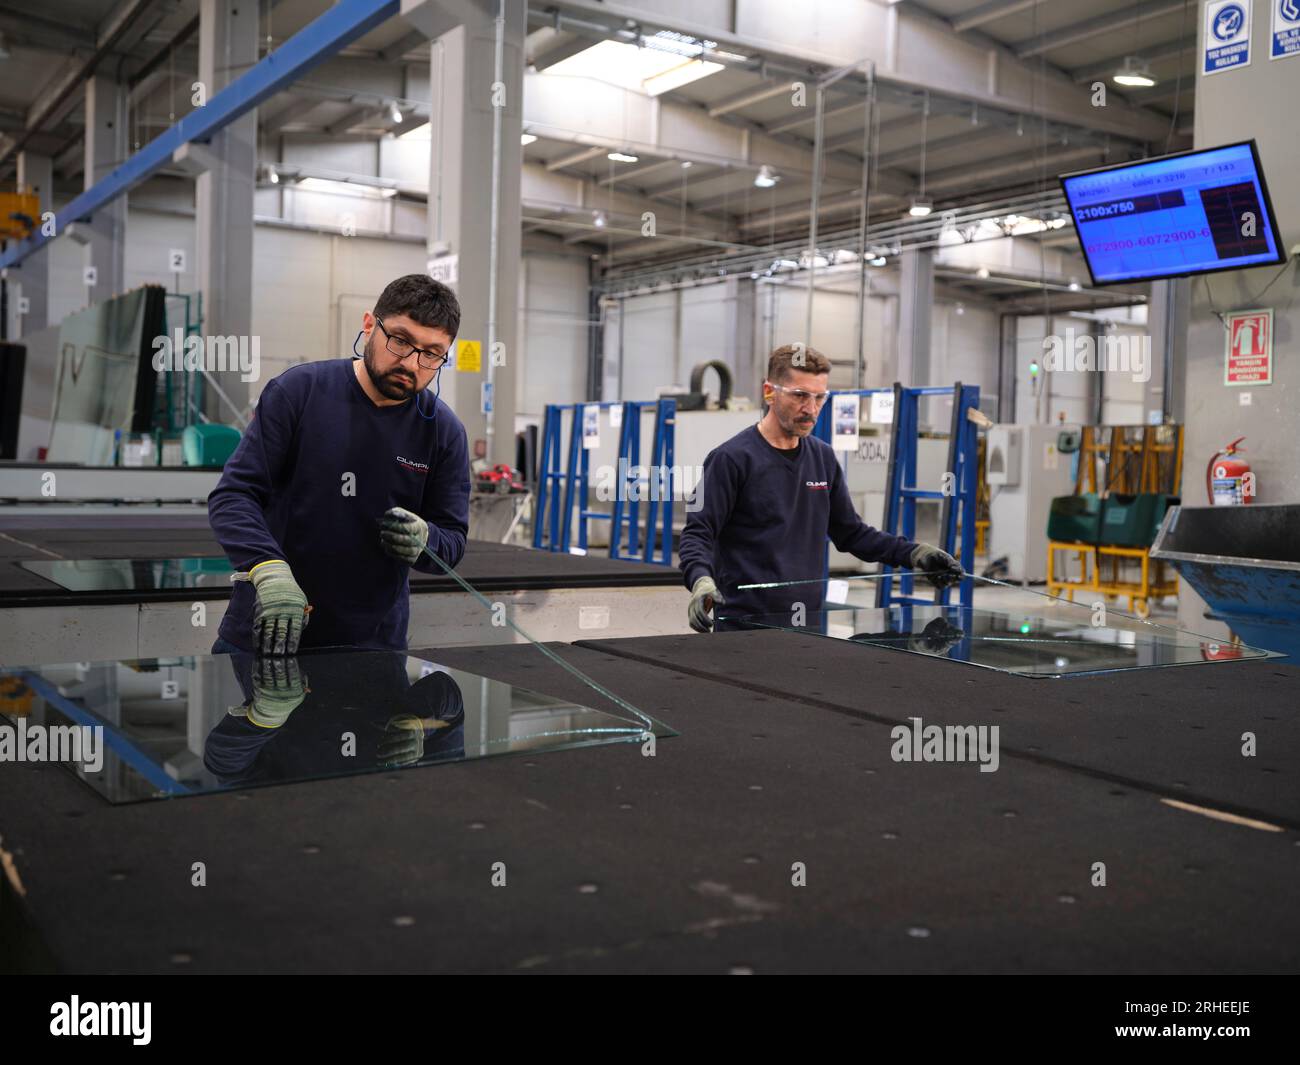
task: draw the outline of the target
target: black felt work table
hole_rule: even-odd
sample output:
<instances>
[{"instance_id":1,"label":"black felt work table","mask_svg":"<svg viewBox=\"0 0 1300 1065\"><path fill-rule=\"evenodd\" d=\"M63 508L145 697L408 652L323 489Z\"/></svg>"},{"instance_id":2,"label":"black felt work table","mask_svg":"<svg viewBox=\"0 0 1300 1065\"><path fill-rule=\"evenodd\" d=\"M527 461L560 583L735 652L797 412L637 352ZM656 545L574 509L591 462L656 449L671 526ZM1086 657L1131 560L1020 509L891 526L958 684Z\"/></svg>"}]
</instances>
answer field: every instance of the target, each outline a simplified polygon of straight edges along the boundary
<instances>
[{"instance_id":1,"label":"black felt work table","mask_svg":"<svg viewBox=\"0 0 1300 1065\"><path fill-rule=\"evenodd\" d=\"M141 591L71 591L21 566L24 561L115 559L149 560L171 558L225 557L202 516L195 522L145 526L84 517L67 528L33 527L0 520L0 606L104 605L123 602L163 602L229 598L229 584L218 583L216 587ZM681 586L681 573L674 567L593 555L583 556L470 539L456 572L482 592L601 587ZM445 573L411 572L411 587L415 593L462 592L461 587Z\"/></svg>"},{"instance_id":2,"label":"black felt work table","mask_svg":"<svg viewBox=\"0 0 1300 1065\"><path fill-rule=\"evenodd\" d=\"M1028 680L897 652L783 632L739 632L552 645L561 655L677 732L646 758L637 744L595 747L112 808L57 766L0 765L0 831L26 892L25 909L60 967L76 971L969 972L1293 972L1300 960L1300 921L1293 886L1300 862L1298 670L1272 659L1054 680ZM1001 766L893 762L891 728L913 716L928 724L999 724ZM598 697L532 647L413 651L438 662L596 706ZM207 887L190 887L191 862L207 863ZM1242 757L1242 732L1256 733L1259 755ZM495 862L506 863L507 885L491 886ZM792 884L795 862L806 870L806 887ZM1105 863L1106 886L1093 886L1098 863Z\"/></svg>"}]
</instances>

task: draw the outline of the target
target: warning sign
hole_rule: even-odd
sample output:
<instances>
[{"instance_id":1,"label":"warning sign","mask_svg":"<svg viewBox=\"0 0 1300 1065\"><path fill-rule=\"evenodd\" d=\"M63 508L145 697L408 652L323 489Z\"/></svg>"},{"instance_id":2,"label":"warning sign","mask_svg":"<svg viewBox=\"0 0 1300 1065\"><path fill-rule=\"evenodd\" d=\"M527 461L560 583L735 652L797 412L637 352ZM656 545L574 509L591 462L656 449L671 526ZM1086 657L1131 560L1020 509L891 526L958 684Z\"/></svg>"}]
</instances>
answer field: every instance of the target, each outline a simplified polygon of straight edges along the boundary
<instances>
[{"instance_id":1,"label":"warning sign","mask_svg":"<svg viewBox=\"0 0 1300 1065\"><path fill-rule=\"evenodd\" d=\"M1205 6L1205 28L1203 40L1203 57L1202 74L1207 76L1250 64L1251 0L1211 0Z\"/></svg>"},{"instance_id":2,"label":"warning sign","mask_svg":"<svg viewBox=\"0 0 1300 1065\"><path fill-rule=\"evenodd\" d=\"M1272 0L1273 5L1272 9L1270 43L1270 60L1300 55L1300 0Z\"/></svg>"},{"instance_id":3,"label":"warning sign","mask_svg":"<svg viewBox=\"0 0 1300 1065\"><path fill-rule=\"evenodd\" d=\"M1271 364L1273 340L1273 310L1268 309L1237 312L1227 314L1225 377L1225 386L1264 385L1271 384Z\"/></svg>"},{"instance_id":4,"label":"warning sign","mask_svg":"<svg viewBox=\"0 0 1300 1065\"><path fill-rule=\"evenodd\" d=\"M481 372L481 342L469 340L459 340L457 347L456 366L457 370L467 372Z\"/></svg>"}]
</instances>

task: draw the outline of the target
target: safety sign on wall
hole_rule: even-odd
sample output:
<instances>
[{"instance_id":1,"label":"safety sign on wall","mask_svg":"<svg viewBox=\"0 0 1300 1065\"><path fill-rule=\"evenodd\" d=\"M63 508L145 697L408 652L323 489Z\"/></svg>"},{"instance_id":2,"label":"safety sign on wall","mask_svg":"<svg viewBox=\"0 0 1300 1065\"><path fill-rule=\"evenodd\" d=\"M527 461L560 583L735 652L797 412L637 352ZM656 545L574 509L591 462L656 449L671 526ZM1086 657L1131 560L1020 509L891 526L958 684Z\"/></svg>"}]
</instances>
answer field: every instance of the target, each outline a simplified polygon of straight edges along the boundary
<instances>
[{"instance_id":1,"label":"safety sign on wall","mask_svg":"<svg viewBox=\"0 0 1300 1065\"><path fill-rule=\"evenodd\" d=\"M856 451L859 443L860 396L856 394L837 394L832 399L832 448L837 451Z\"/></svg>"},{"instance_id":2,"label":"safety sign on wall","mask_svg":"<svg viewBox=\"0 0 1300 1065\"><path fill-rule=\"evenodd\" d=\"M481 371L481 342L474 340L460 340L457 345L456 368L460 371L477 373Z\"/></svg>"},{"instance_id":3,"label":"safety sign on wall","mask_svg":"<svg viewBox=\"0 0 1300 1065\"><path fill-rule=\"evenodd\" d=\"M1272 5L1270 37L1270 60L1300 55L1300 0L1271 0Z\"/></svg>"},{"instance_id":4,"label":"safety sign on wall","mask_svg":"<svg viewBox=\"0 0 1300 1065\"><path fill-rule=\"evenodd\" d=\"M1203 49L1202 74L1209 75L1250 64L1251 0L1211 0L1205 7L1205 27ZM1279 0L1269 0L1275 4Z\"/></svg>"},{"instance_id":5,"label":"safety sign on wall","mask_svg":"<svg viewBox=\"0 0 1300 1065\"><path fill-rule=\"evenodd\" d=\"M1226 314L1225 386L1262 385L1271 384L1271 375L1273 336L1273 310L1268 309L1234 312Z\"/></svg>"}]
</instances>

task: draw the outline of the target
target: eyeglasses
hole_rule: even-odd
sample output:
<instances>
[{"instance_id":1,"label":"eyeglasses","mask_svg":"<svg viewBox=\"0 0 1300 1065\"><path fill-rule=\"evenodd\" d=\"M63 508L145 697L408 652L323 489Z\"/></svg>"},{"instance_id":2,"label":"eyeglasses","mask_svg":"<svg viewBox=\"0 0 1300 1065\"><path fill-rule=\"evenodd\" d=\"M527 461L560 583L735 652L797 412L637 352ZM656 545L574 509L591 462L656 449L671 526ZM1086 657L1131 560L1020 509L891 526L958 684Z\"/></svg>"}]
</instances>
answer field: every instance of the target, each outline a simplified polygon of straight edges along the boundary
<instances>
[{"instance_id":1,"label":"eyeglasses","mask_svg":"<svg viewBox=\"0 0 1300 1065\"><path fill-rule=\"evenodd\" d=\"M447 356L417 347L408 340L389 334L380 319L376 318L376 323L386 339L386 350L400 360L408 358L412 353L416 353L418 364L424 369L435 370L441 367L447 360Z\"/></svg>"},{"instance_id":2,"label":"eyeglasses","mask_svg":"<svg viewBox=\"0 0 1300 1065\"><path fill-rule=\"evenodd\" d=\"M811 392L799 389L794 389L769 382L767 383L775 390L783 392L792 397L796 402L801 404L810 399L818 407L823 406L829 396L830 392Z\"/></svg>"}]
</instances>

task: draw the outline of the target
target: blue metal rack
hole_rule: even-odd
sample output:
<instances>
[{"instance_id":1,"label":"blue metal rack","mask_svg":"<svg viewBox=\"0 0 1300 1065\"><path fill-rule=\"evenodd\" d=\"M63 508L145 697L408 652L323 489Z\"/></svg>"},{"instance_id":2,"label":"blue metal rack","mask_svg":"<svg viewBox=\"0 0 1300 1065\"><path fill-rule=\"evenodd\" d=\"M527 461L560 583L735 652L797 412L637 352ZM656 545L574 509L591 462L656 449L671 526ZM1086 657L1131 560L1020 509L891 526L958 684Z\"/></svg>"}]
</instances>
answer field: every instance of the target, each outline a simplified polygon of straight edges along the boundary
<instances>
[{"instance_id":1,"label":"blue metal rack","mask_svg":"<svg viewBox=\"0 0 1300 1065\"><path fill-rule=\"evenodd\" d=\"M675 400L661 400L547 405L545 413L533 539L534 548L567 553L574 547L586 552L588 520L611 521L609 557L617 559L636 559L639 552L642 561L671 566L672 546L672 511L674 491ZM582 410L589 406L622 408L615 493L612 512L594 511L587 507L590 487L590 450L582 446ZM653 407L656 417L646 477L641 475L641 412ZM561 468L563 417L566 411L570 413L568 457ZM649 507L642 549L640 509L643 496ZM575 546L572 529L576 502L578 528Z\"/></svg>"},{"instance_id":2,"label":"blue metal rack","mask_svg":"<svg viewBox=\"0 0 1300 1065\"><path fill-rule=\"evenodd\" d=\"M834 392L820 414L813 432L829 444L831 440L831 420L835 395L867 395L892 392L894 399L885 510L881 530L915 539L917 501L921 500L941 500L939 547L960 560L965 570L970 573L974 560L978 428L968 414L979 405L979 387L958 383L950 387L904 387L896 383L892 389L845 390ZM948 396L954 398L946 472L952 475L950 491L917 487L918 400L924 396ZM893 590L893 567L882 566L883 577L876 583L876 606L950 604L951 587L936 591L931 601L915 595L915 574L907 568L898 572L898 593ZM967 610L972 606L973 582L969 577L960 583L960 605ZM960 518L961 544L957 545L957 527ZM829 546L826 571L829 576Z\"/></svg>"}]
</instances>

